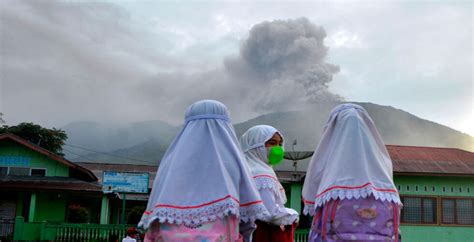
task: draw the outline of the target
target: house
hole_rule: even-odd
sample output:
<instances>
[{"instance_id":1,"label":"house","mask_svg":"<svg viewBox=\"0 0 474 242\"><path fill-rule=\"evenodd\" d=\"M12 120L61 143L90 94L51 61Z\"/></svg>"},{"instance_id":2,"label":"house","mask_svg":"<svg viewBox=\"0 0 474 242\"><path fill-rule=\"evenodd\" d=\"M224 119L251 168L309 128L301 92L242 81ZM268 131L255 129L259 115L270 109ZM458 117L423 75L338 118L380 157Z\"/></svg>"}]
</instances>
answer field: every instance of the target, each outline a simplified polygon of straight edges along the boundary
<instances>
[{"instance_id":1,"label":"house","mask_svg":"<svg viewBox=\"0 0 474 242\"><path fill-rule=\"evenodd\" d=\"M7 238L12 236L14 228L19 229L16 225L16 218L20 218L25 224L21 229L22 239L27 240L39 239L36 232L41 225L41 221L66 222L74 218L72 208L83 208L88 214L84 222L108 224L108 202L110 195L103 194L101 185L98 181L97 176L87 169L66 159L12 134L0 134L0 191L1 195L0 200L0 238Z\"/></svg>"}]
</instances>

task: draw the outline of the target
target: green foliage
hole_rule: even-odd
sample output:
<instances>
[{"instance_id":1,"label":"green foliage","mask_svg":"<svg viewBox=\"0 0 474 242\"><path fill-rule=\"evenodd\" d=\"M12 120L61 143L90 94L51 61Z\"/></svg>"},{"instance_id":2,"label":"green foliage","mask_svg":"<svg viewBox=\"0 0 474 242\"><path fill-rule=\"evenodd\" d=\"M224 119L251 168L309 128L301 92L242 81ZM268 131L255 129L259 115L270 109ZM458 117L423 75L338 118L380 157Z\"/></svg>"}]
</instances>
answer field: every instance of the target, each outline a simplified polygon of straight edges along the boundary
<instances>
[{"instance_id":1,"label":"green foliage","mask_svg":"<svg viewBox=\"0 0 474 242\"><path fill-rule=\"evenodd\" d=\"M85 208L78 205L73 204L73 205L68 206L67 221L67 222L74 223L88 223L90 219L90 215L89 211Z\"/></svg>"},{"instance_id":2,"label":"green foliage","mask_svg":"<svg viewBox=\"0 0 474 242\"><path fill-rule=\"evenodd\" d=\"M67 134L62 130L53 128L51 129L45 128L39 125L29 122L24 122L14 126L3 125L0 129L0 133L11 133L23 138L34 144L38 145L41 147L61 156L65 156L62 152L62 147L67 139Z\"/></svg>"},{"instance_id":3,"label":"green foliage","mask_svg":"<svg viewBox=\"0 0 474 242\"><path fill-rule=\"evenodd\" d=\"M138 224L145 210L145 207L143 206L134 206L127 215L127 224Z\"/></svg>"}]
</instances>

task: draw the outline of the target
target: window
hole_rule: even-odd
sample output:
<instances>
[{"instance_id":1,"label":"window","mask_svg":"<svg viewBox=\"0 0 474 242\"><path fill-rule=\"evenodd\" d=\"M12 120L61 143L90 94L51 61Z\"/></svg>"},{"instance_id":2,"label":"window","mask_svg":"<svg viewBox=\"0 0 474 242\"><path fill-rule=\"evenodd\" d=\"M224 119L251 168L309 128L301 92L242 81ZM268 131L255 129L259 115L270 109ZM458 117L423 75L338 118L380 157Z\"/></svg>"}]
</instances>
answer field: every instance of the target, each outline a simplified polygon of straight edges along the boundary
<instances>
[{"instance_id":1,"label":"window","mask_svg":"<svg viewBox=\"0 0 474 242\"><path fill-rule=\"evenodd\" d=\"M445 224L470 225L474 225L474 199L468 198L442 198L442 223Z\"/></svg>"},{"instance_id":2,"label":"window","mask_svg":"<svg viewBox=\"0 0 474 242\"><path fill-rule=\"evenodd\" d=\"M20 167L10 167L9 170L9 175L14 176L29 176L30 174L30 168Z\"/></svg>"},{"instance_id":3,"label":"window","mask_svg":"<svg viewBox=\"0 0 474 242\"><path fill-rule=\"evenodd\" d=\"M456 199L456 204L457 222L458 224L467 225L474 225L474 199Z\"/></svg>"},{"instance_id":4,"label":"window","mask_svg":"<svg viewBox=\"0 0 474 242\"><path fill-rule=\"evenodd\" d=\"M453 224L455 220L455 212L454 214L455 206L455 200L453 199L442 199L442 222L448 224Z\"/></svg>"},{"instance_id":5,"label":"window","mask_svg":"<svg viewBox=\"0 0 474 242\"><path fill-rule=\"evenodd\" d=\"M403 198L402 201L403 205L404 203L401 219L403 222L412 223L420 223L421 221L421 198L415 198L409 197L411 198Z\"/></svg>"},{"instance_id":6,"label":"window","mask_svg":"<svg viewBox=\"0 0 474 242\"><path fill-rule=\"evenodd\" d=\"M437 218L436 214L437 208L436 198L424 197L402 197L402 201L404 205L402 210L401 217L401 223L414 223L429 224L433 224L437 222Z\"/></svg>"},{"instance_id":7,"label":"window","mask_svg":"<svg viewBox=\"0 0 474 242\"><path fill-rule=\"evenodd\" d=\"M46 169L40 168L32 168L31 171L31 176L33 176L44 177L46 174Z\"/></svg>"},{"instance_id":8,"label":"window","mask_svg":"<svg viewBox=\"0 0 474 242\"><path fill-rule=\"evenodd\" d=\"M6 176L8 173L8 167L0 167L0 176Z\"/></svg>"},{"instance_id":9,"label":"window","mask_svg":"<svg viewBox=\"0 0 474 242\"><path fill-rule=\"evenodd\" d=\"M439 217L441 224L445 224L467 226L474 226L474 198L466 197L443 197L439 198L433 197L401 196L401 199L404 205L401 212L401 222L411 224L437 224ZM441 208L438 214L438 204L440 204Z\"/></svg>"}]
</instances>

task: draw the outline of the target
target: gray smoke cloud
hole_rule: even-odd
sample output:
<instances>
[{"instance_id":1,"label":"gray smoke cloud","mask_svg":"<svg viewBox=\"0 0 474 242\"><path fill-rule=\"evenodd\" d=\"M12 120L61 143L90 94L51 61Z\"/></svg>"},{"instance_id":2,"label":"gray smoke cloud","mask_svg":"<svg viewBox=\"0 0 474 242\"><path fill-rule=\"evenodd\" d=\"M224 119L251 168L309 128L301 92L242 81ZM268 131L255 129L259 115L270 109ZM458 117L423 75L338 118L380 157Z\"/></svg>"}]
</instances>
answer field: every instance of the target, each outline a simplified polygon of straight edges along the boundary
<instances>
[{"instance_id":1,"label":"gray smoke cloud","mask_svg":"<svg viewBox=\"0 0 474 242\"><path fill-rule=\"evenodd\" d=\"M341 101L341 97L332 93L328 89L328 85L332 80L333 75L339 71L339 66L325 62L328 50L324 43L326 33L323 27L315 25L305 18L290 20L279 20L257 24L250 30L248 38L241 45L239 58L226 61L226 69L233 74L235 79L248 79L251 75L254 87L259 87L263 91L257 98L254 107L258 110L275 111L275 110L292 108L310 103L325 101Z\"/></svg>"},{"instance_id":2,"label":"gray smoke cloud","mask_svg":"<svg viewBox=\"0 0 474 242\"><path fill-rule=\"evenodd\" d=\"M339 71L339 67L325 62L329 48L324 45L326 34L323 28L312 23L306 17L293 20L278 20L256 24L250 29L248 37L242 40L238 54L224 59L223 68L189 74L177 73L160 73L143 81L134 91L136 96L140 96L143 100L144 105L149 105L149 108L158 107L166 113L175 113L179 110L183 110L192 102L206 98L219 100L225 103L231 111L234 120L239 121L247 120L253 116L278 111L298 110L317 102L341 101L341 97L328 91L328 86L332 79L333 75ZM181 112L176 119L182 120Z\"/></svg>"},{"instance_id":3,"label":"gray smoke cloud","mask_svg":"<svg viewBox=\"0 0 474 242\"><path fill-rule=\"evenodd\" d=\"M9 125L26 120L49 126L61 126L73 121L130 122L159 119L174 124L182 122L184 109L193 102L205 98L220 100L228 106L235 122L243 121L260 114L302 108L305 104L323 101L332 101L342 99L328 90L328 86L339 67L325 62L329 50L324 43L326 36L324 29L305 18L264 22L254 25L240 43L240 49L232 56L225 57L221 64L211 69L206 64L206 55L193 56L192 54L174 55L166 51L172 47L173 37L169 33L156 31L156 26L135 23L127 10L110 3L48 1L40 3L33 1L10 1L0 3L0 112L4 113L3 118Z\"/></svg>"}]
</instances>

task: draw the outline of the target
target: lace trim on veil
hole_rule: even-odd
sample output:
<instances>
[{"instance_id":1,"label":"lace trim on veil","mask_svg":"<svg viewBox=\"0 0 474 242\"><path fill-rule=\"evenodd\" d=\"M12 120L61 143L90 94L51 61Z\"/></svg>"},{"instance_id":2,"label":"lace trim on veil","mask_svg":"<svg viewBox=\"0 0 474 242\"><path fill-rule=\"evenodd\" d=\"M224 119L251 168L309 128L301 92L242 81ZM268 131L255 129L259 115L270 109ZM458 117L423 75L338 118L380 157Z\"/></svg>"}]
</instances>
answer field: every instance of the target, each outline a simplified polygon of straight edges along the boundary
<instances>
[{"instance_id":1,"label":"lace trim on veil","mask_svg":"<svg viewBox=\"0 0 474 242\"><path fill-rule=\"evenodd\" d=\"M267 189L271 190L274 194L280 198L283 203L286 203L287 199L284 188L282 186L278 181L279 180L274 180L277 178L272 178L274 177L259 175L261 176L254 176L254 180L257 188L259 190L263 189Z\"/></svg>"},{"instance_id":2,"label":"lace trim on veil","mask_svg":"<svg viewBox=\"0 0 474 242\"><path fill-rule=\"evenodd\" d=\"M138 226L147 229L153 221L157 220L160 223L183 224L189 227L197 227L203 224L217 220L218 218L222 218L229 215L235 215L245 222L252 221L263 218L269 214L262 202L263 201L257 201L245 204L241 204L232 197L228 196L225 198L214 203L197 206L190 206L182 207L167 205L157 205L150 211L145 211Z\"/></svg>"},{"instance_id":3,"label":"lace trim on veil","mask_svg":"<svg viewBox=\"0 0 474 242\"><path fill-rule=\"evenodd\" d=\"M351 189L337 188L330 190L316 198L314 201L304 201L305 205L303 213L307 215L308 214L313 216L317 208L322 206L329 201L339 199L341 200L346 199L353 199L366 198L372 194L376 200L384 201L393 202L401 206L402 204L398 192L388 191L378 191L375 187L371 186L361 188L357 189Z\"/></svg>"}]
</instances>

